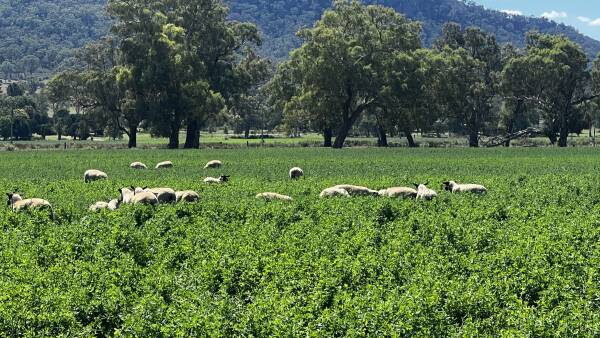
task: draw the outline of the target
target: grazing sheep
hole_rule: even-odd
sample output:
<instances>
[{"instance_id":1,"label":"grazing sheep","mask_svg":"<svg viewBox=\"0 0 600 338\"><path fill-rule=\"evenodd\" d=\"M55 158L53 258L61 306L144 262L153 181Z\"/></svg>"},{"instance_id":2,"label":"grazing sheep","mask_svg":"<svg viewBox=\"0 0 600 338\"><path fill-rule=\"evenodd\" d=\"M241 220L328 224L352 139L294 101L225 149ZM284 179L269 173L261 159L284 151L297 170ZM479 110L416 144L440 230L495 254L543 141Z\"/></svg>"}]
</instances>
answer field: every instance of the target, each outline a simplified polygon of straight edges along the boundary
<instances>
[{"instance_id":1,"label":"grazing sheep","mask_svg":"<svg viewBox=\"0 0 600 338\"><path fill-rule=\"evenodd\" d=\"M101 202L96 202L96 203L90 206L88 210L92 212L96 212L104 209L108 209L109 207L109 203L100 201Z\"/></svg>"},{"instance_id":2,"label":"grazing sheep","mask_svg":"<svg viewBox=\"0 0 600 338\"><path fill-rule=\"evenodd\" d=\"M225 183L229 181L230 176L221 175L219 178L209 177L208 177L204 179L204 183L213 184L218 184Z\"/></svg>"},{"instance_id":3,"label":"grazing sheep","mask_svg":"<svg viewBox=\"0 0 600 338\"><path fill-rule=\"evenodd\" d=\"M198 193L194 191L186 190L188 191L177 191L176 194L176 201L177 203L182 202L195 202L199 201L200 197Z\"/></svg>"},{"instance_id":4,"label":"grazing sheep","mask_svg":"<svg viewBox=\"0 0 600 338\"><path fill-rule=\"evenodd\" d=\"M374 190L372 190L366 187L351 185L337 185L332 188L341 189L347 191L351 196L360 195L364 195L379 196L379 192Z\"/></svg>"},{"instance_id":5,"label":"grazing sheep","mask_svg":"<svg viewBox=\"0 0 600 338\"><path fill-rule=\"evenodd\" d=\"M117 207L119 207L121 203L122 204L127 204L132 203L132 200L136 193L135 194L135 189L123 188L118 190L120 191L119 192L120 196L118 200Z\"/></svg>"},{"instance_id":6,"label":"grazing sheep","mask_svg":"<svg viewBox=\"0 0 600 338\"><path fill-rule=\"evenodd\" d=\"M140 162L134 162L130 164L130 168L135 169L147 169L147 167L144 163Z\"/></svg>"},{"instance_id":7,"label":"grazing sheep","mask_svg":"<svg viewBox=\"0 0 600 338\"><path fill-rule=\"evenodd\" d=\"M416 198L417 196L417 190L411 188L405 187L394 187L392 188L385 189L379 191L379 195L383 197L396 198Z\"/></svg>"},{"instance_id":8,"label":"grazing sheep","mask_svg":"<svg viewBox=\"0 0 600 338\"><path fill-rule=\"evenodd\" d=\"M268 192L264 192L266 193L260 193L256 195L257 200L258 199L262 199L266 201L272 201L276 200L285 201L292 201L293 199L289 196L283 195L276 193Z\"/></svg>"},{"instance_id":9,"label":"grazing sheep","mask_svg":"<svg viewBox=\"0 0 600 338\"><path fill-rule=\"evenodd\" d=\"M350 195L346 190L332 187L333 188L328 188L324 190L319 194L320 198L341 197L345 197L349 199Z\"/></svg>"},{"instance_id":10,"label":"grazing sheep","mask_svg":"<svg viewBox=\"0 0 600 338\"><path fill-rule=\"evenodd\" d=\"M289 174L289 178L292 179L299 179L299 178L304 176L304 172L301 168L297 167L293 167L295 168L290 169Z\"/></svg>"},{"instance_id":11,"label":"grazing sheep","mask_svg":"<svg viewBox=\"0 0 600 338\"><path fill-rule=\"evenodd\" d=\"M7 193L8 200L7 205L12 206L12 210L16 212L29 209L34 209L49 208L54 217L54 211L51 204L47 201L43 199L36 198L28 199L23 199L19 194L15 193Z\"/></svg>"},{"instance_id":12,"label":"grazing sheep","mask_svg":"<svg viewBox=\"0 0 600 338\"><path fill-rule=\"evenodd\" d=\"M487 193L487 189L483 185L471 184L459 184L454 181L447 182L443 182L444 188L446 191L450 191L453 193L462 193L462 192L478 194L483 194Z\"/></svg>"},{"instance_id":13,"label":"grazing sheep","mask_svg":"<svg viewBox=\"0 0 600 338\"><path fill-rule=\"evenodd\" d=\"M131 203L135 205L138 204L142 204L155 206L155 205L159 204L159 200L155 194L149 191L143 191L139 193L136 193L133 197L131 201Z\"/></svg>"},{"instance_id":14,"label":"grazing sheep","mask_svg":"<svg viewBox=\"0 0 600 338\"><path fill-rule=\"evenodd\" d=\"M417 194L416 199L419 200L431 200L437 197L437 193L433 190L428 188L427 185L428 183L424 184L414 184L417 188Z\"/></svg>"},{"instance_id":15,"label":"grazing sheep","mask_svg":"<svg viewBox=\"0 0 600 338\"><path fill-rule=\"evenodd\" d=\"M98 170L90 169L91 170L87 170L84 174L84 179L85 183L89 183L90 182L108 178L107 174L103 172Z\"/></svg>"},{"instance_id":16,"label":"grazing sheep","mask_svg":"<svg viewBox=\"0 0 600 338\"><path fill-rule=\"evenodd\" d=\"M155 167L155 169L160 169L173 168L173 163L170 161L159 162Z\"/></svg>"},{"instance_id":17,"label":"grazing sheep","mask_svg":"<svg viewBox=\"0 0 600 338\"><path fill-rule=\"evenodd\" d=\"M222 166L222 162L218 160L211 160L213 161L209 161L205 166L204 169L214 169L219 168Z\"/></svg>"},{"instance_id":18,"label":"grazing sheep","mask_svg":"<svg viewBox=\"0 0 600 338\"><path fill-rule=\"evenodd\" d=\"M172 203L176 202L176 194L174 190L170 188L153 188L151 189L144 189L143 193L144 192L149 192L153 194L157 197L159 203L161 204L168 203Z\"/></svg>"}]
</instances>

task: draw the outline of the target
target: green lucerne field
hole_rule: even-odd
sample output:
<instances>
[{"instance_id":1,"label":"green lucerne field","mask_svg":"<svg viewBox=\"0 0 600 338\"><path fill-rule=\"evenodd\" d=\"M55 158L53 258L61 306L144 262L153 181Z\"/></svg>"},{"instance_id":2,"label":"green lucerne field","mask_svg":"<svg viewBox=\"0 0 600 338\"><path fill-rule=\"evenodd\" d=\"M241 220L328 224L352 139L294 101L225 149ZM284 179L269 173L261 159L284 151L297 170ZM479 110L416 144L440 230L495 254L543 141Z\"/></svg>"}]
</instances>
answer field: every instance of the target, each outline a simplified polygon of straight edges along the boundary
<instances>
[{"instance_id":1,"label":"green lucerne field","mask_svg":"<svg viewBox=\"0 0 600 338\"><path fill-rule=\"evenodd\" d=\"M0 186L6 193L17 188L25 198L45 198L55 206L54 219L46 211L14 213L6 206L0 210L0 336L210 336L221 337L244 336L600 336L600 151L593 149L512 149L508 150L432 149L347 149L343 150L292 148L184 151L69 151L7 152L0 154ZM127 205L114 212L88 213L87 208L96 201L116 198L119 188L132 185L197 190L202 197L199 203L151 207ZM428 182L440 195L432 202L365 197L322 200L318 196L322 189L341 183L357 184L376 189ZM487 185L487 196L452 195L439 188L443 180ZM151 166L163 160L173 160L175 169L135 171L127 166L137 160ZM294 202L263 202L253 197L266 190L293 196ZM83 172L90 167L108 172L109 180L84 184ZM201 179L222 174L232 175L229 185L205 185ZM307 178L290 182L286 172L295 165L304 168ZM222 159L223 169L202 170L208 160Z\"/></svg>"}]
</instances>

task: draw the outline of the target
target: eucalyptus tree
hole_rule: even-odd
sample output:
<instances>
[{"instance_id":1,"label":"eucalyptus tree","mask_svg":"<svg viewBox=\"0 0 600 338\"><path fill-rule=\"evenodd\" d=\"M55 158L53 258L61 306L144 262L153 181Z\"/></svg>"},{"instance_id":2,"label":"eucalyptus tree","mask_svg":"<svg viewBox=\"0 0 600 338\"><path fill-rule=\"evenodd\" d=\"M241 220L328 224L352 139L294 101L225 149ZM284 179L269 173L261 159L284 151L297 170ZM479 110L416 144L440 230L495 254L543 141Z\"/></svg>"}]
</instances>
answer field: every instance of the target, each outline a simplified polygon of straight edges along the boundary
<instances>
[{"instance_id":1,"label":"eucalyptus tree","mask_svg":"<svg viewBox=\"0 0 600 338\"><path fill-rule=\"evenodd\" d=\"M385 79L388 60L397 52L415 50L420 47L420 25L407 19L392 9L381 6L366 6L357 1L336 0L331 10L326 11L313 28L301 30L298 35L304 42L300 48L292 52L289 66L297 68L293 72L299 84L293 96L288 99L288 108L294 107L315 114L311 119L321 126L320 131L324 133L325 145L329 144L330 136L335 129L334 148L341 148L355 122L359 120L364 113L376 107L383 108L382 92L386 86Z\"/></svg>"}]
</instances>

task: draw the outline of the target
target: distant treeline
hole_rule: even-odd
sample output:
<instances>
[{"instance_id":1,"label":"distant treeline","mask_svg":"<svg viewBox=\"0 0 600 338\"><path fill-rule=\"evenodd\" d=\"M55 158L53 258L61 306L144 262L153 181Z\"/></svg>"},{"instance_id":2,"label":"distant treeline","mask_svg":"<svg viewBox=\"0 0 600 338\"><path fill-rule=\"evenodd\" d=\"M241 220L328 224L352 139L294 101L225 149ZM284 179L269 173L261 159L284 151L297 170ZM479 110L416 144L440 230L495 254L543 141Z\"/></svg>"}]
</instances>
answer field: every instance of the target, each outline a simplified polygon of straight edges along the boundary
<instances>
[{"instance_id":1,"label":"distant treeline","mask_svg":"<svg viewBox=\"0 0 600 338\"><path fill-rule=\"evenodd\" d=\"M197 148L200 144L200 130L220 126L248 136L251 130L285 130L290 136L311 131L322 133L324 146L341 148L350 134L366 130L378 134L379 146L386 146L388 136L406 136L409 146L416 146L411 134L416 130L439 135L449 132L465 135L472 147L479 146L481 137L508 134L531 127L538 127L554 145L566 146L568 135L598 124L598 94L600 90L600 61L594 60L593 67L581 46L565 37L532 32L525 35L525 48L499 44L494 35L478 28L447 23L431 48L424 47L421 37L422 25L385 6L364 5L357 1L338 1L310 28L297 32L303 44L291 52L289 59L275 66L256 52L263 41L255 24L229 20L226 4L219 0L137 1L109 1L107 9L113 20L112 36L90 44L78 52L78 63L84 66L58 73L39 94L32 90L27 91L55 112L75 111L79 133L83 139L92 130L104 130L110 135L128 134L131 148L136 146L136 136L140 128L169 138L169 147L178 148L180 130L186 129L185 148ZM10 120L15 124L14 111L24 107L7 103L3 115L12 114Z\"/></svg>"}]
</instances>

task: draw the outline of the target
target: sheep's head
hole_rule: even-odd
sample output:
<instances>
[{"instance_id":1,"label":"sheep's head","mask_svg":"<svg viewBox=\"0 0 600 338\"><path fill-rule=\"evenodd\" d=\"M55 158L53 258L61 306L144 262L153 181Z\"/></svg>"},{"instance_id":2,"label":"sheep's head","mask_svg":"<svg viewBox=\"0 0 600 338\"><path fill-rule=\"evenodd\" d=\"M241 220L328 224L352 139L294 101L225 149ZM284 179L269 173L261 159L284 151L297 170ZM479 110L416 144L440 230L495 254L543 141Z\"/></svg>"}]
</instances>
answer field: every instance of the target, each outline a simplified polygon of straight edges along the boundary
<instances>
[{"instance_id":1,"label":"sheep's head","mask_svg":"<svg viewBox=\"0 0 600 338\"><path fill-rule=\"evenodd\" d=\"M422 187L427 188L427 187L429 184L429 182L425 182L427 183L421 184L413 183L413 184L416 188L417 190Z\"/></svg>"},{"instance_id":2,"label":"sheep's head","mask_svg":"<svg viewBox=\"0 0 600 338\"><path fill-rule=\"evenodd\" d=\"M230 177L232 176L229 175L221 175L219 179L222 182L228 182Z\"/></svg>"},{"instance_id":3,"label":"sheep's head","mask_svg":"<svg viewBox=\"0 0 600 338\"><path fill-rule=\"evenodd\" d=\"M7 200L7 205L9 206L13 204L18 201L22 200L22 197L18 194L16 192L14 193L7 193L8 201Z\"/></svg>"},{"instance_id":4,"label":"sheep's head","mask_svg":"<svg viewBox=\"0 0 600 338\"><path fill-rule=\"evenodd\" d=\"M444 190L448 191L452 191L453 186L456 184L454 181L445 181L447 182L443 182L443 186Z\"/></svg>"}]
</instances>

